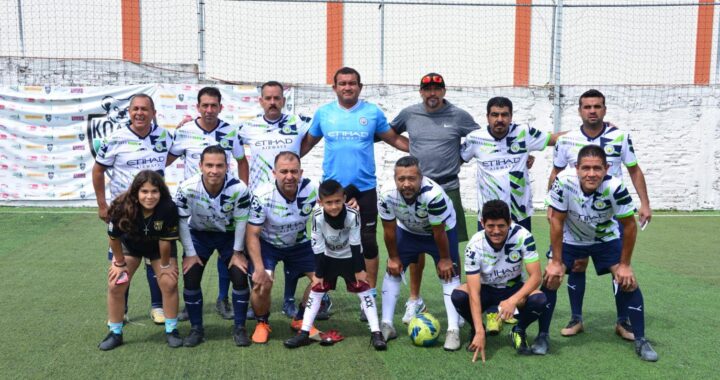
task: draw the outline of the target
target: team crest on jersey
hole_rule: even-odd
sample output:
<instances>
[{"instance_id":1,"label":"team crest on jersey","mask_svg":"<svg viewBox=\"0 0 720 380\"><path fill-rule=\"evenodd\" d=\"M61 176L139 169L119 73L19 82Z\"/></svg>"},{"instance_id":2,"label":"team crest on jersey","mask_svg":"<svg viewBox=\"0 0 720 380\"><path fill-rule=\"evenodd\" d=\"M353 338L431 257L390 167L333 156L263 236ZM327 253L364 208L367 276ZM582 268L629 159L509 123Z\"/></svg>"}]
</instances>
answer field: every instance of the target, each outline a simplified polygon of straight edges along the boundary
<instances>
[{"instance_id":1,"label":"team crest on jersey","mask_svg":"<svg viewBox=\"0 0 720 380\"><path fill-rule=\"evenodd\" d=\"M154 221L153 226L156 231L158 231L162 230L163 225L163 221L161 220L157 221Z\"/></svg>"},{"instance_id":2,"label":"team crest on jersey","mask_svg":"<svg viewBox=\"0 0 720 380\"><path fill-rule=\"evenodd\" d=\"M221 141L220 139L219 145L225 150L227 150L231 148L232 146L232 142L227 139L222 139Z\"/></svg>"},{"instance_id":3,"label":"team crest on jersey","mask_svg":"<svg viewBox=\"0 0 720 380\"><path fill-rule=\"evenodd\" d=\"M511 263L516 263L520 261L522 257L519 251L509 251L507 255L506 262Z\"/></svg>"},{"instance_id":4,"label":"team crest on jersey","mask_svg":"<svg viewBox=\"0 0 720 380\"><path fill-rule=\"evenodd\" d=\"M615 153L615 149L613 145L606 145L604 148L604 150L607 155L611 155Z\"/></svg>"},{"instance_id":5,"label":"team crest on jersey","mask_svg":"<svg viewBox=\"0 0 720 380\"><path fill-rule=\"evenodd\" d=\"M593 202L592 209L598 211L606 210L607 209L611 206L609 201L601 199L598 199Z\"/></svg>"},{"instance_id":6,"label":"team crest on jersey","mask_svg":"<svg viewBox=\"0 0 720 380\"><path fill-rule=\"evenodd\" d=\"M301 210L301 215L305 216L310 214L312 211L313 205L309 203L304 203Z\"/></svg>"},{"instance_id":7,"label":"team crest on jersey","mask_svg":"<svg viewBox=\"0 0 720 380\"><path fill-rule=\"evenodd\" d=\"M226 203L222 205L222 210L225 212L230 212L233 208L233 204L231 203Z\"/></svg>"},{"instance_id":8,"label":"team crest on jersey","mask_svg":"<svg viewBox=\"0 0 720 380\"><path fill-rule=\"evenodd\" d=\"M516 153L520 151L520 144L516 142L515 142L510 145L510 150L512 153Z\"/></svg>"},{"instance_id":9,"label":"team crest on jersey","mask_svg":"<svg viewBox=\"0 0 720 380\"><path fill-rule=\"evenodd\" d=\"M367 118L363 117L360 117L359 121L360 125L365 126L367 126L368 122Z\"/></svg>"},{"instance_id":10,"label":"team crest on jersey","mask_svg":"<svg viewBox=\"0 0 720 380\"><path fill-rule=\"evenodd\" d=\"M422 218L426 218L428 215L427 210L424 208L417 208L415 213L417 217Z\"/></svg>"}]
</instances>

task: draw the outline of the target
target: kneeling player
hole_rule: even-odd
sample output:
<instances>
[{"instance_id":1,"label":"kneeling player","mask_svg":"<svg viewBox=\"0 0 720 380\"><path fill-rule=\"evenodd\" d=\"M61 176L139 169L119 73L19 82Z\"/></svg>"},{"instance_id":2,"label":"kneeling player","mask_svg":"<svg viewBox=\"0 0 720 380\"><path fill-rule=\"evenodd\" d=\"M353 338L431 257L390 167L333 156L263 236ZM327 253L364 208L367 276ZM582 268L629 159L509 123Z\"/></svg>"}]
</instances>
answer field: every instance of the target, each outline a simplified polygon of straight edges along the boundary
<instances>
[{"instance_id":1,"label":"kneeling player","mask_svg":"<svg viewBox=\"0 0 720 380\"><path fill-rule=\"evenodd\" d=\"M217 250L220 256L219 260L229 269L230 280L233 284L232 301L235 312L233 338L237 346L249 346L250 342L245 327L245 322L249 296L247 273L248 262L244 252L244 235L249 211L250 197L248 189L242 181L228 174L228 168L225 151L218 145L205 147L200 156L200 172L181 183L177 191L176 202L180 218L180 234L185 253L183 260L184 286L184 300L191 324L191 331L184 341L185 347L193 347L203 342L204 334L202 309L203 303L201 284L205 264L209 261L213 251Z\"/></svg>"},{"instance_id":2,"label":"kneeling player","mask_svg":"<svg viewBox=\"0 0 720 380\"><path fill-rule=\"evenodd\" d=\"M335 180L326 180L319 187L319 203L321 207L314 211L312 221L312 246L315 258L315 275L312 281L312 288L308 298L301 329L298 334L284 342L286 347L293 348L308 345L313 341L308 336L320 307L322 298L328 291L336 288L337 277L342 276L346 283L347 290L358 295L371 331L371 343L376 350L385 350L387 346L379 327L376 305L367 279L361 247L361 227L359 213L345 205L346 197L343 187Z\"/></svg>"},{"instance_id":3,"label":"kneeling player","mask_svg":"<svg viewBox=\"0 0 720 380\"><path fill-rule=\"evenodd\" d=\"M481 213L482 230L475 234L466 247L464 265L467 278L467 282L452 292L452 301L460 315L467 321L472 321L468 351L481 352L484 362L485 331L482 322L482 314L485 309L497 307L499 319L506 320L514 316L516 309L519 313L517 325L513 327L511 334L511 342L519 354L527 355L531 354L526 341L526 328L540 316L545 308L546 296L538 290L541 282L541 269L532 234L519 224L512 223L508 205L500 200L491 200L484 204ZM528 275L527 281L523 281L523 265Z\"/></svg>"},{"instance_id":4,"label":"kneeling player","mask_svg":"<svg viewBox=\"0 0 720 380\"><path fill-rule=\"evenodd\" d=\"M548 195L549 205L552 209L550 238L553 255L547 266L544 281L550 292L555 292L559 286L564 275L577 259L592 258L598 275L612 273L614 278L616 303L628 312L635 341L635 350L642 360L657 361L658 356L644 336L644 301L631 265L631 260L637 232L637 225L634 217L635 211L631 196L619 178L607 176L608 166L606 155L602 147L594 145L588 145L579 150L575 173L563 173L556 178ZM623 239L620 238L619 224L623 226Z\"/></svg>"},{"instance_id":5,"label":"kneeling player","mask_svg":"<svg viewBox=\"0 0 720 380\"><path fill-rule=\"evenodd\" d=\"M384 238L389 257L382 288L383 297L381 330L386 340L395 338L397 334L393 325L393 318L398 295L400 291L401 276L409 264L416 263L420 255L427 253L433 257L441 282L448 323L448 328L444 346L445 350L453 351L460 348L459 325L459 317L450 299L451 292L460 285L458 266L459 261L455 214L452 202L440 185L428 178L423 176L417 158L407 155L396 162L394 172L394 181L386 183L378 197L378 210L383 223Z\"/></svg>"}]
</instances>

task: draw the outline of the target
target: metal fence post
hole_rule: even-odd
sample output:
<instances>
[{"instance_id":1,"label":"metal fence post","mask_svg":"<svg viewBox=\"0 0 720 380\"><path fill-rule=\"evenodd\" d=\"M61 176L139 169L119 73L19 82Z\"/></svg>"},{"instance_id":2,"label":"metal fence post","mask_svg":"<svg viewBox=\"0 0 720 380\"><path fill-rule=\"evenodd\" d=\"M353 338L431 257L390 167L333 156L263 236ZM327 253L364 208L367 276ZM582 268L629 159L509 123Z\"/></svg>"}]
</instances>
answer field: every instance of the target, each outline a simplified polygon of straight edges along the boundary
<instances>
[{"instance_id":1,"label":"metal fence post","mask_svg":"<svg viewBox=\"0 0 720 380\"><path fill-rule=\"evenodd\" d=\"M198 78L199 82L203 82L206 78L205 79L206 70L205 47L205 0L198 0L198 9L197 13L198 25Z\"/></svg>"},{"instance_id":2,"label":"metal fence post","mask_svg":"<svg viewBox=\"0 0 720 380\"><path fill-rule=\"evenodd\" d=\"M563 0L557 0L555 11L553 37L553 64L554 84L553 95L554 117L553 121L554 125L553 129L555 133L559 132L562 127L561 119L562 115L561 88L561 56L562 28Z\"/></svg>"}]
</instances>

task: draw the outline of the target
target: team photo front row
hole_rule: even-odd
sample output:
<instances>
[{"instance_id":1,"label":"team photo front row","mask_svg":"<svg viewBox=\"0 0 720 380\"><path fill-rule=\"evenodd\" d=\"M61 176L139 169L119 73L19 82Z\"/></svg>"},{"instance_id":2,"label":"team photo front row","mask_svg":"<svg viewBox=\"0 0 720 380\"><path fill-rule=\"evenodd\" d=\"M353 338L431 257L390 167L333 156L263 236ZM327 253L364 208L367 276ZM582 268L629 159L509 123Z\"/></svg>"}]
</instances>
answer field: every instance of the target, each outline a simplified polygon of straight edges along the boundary
<instances>
[{"instance_id":1,"label":"team photo front row","mask_svg":"<svg viewBox=\"0 0 720 380\"><path fill-rule=\"evenodd\" d=\"M298 306L287 312L296 334L283 342L287 348L298 348L316 341L328 345L343 338L335 332L321 333L314 325L341 276L348 292L358 294L362 319L370 329L370 342L375 350L388 350L388 342L398 336L394 323L396 305L408 267L421 273L426 253L433 261L442 291L447 320L444 349L452 352L462 347L461 326L469 324L466 349L485 362L486 335L497 335L503 322L512 324L510 342L519 355L546 355L550 349L549 328L561 282L581 262L591 258L598 276L611 272L618 315L618 335L634 342L635 353L644 361L657 361L659 357L645 337L644 302L631 262L637 232L636 209L622 179L608 173L611 167L607 150L591 143L581 148L573 159L575 170L554 173L546 200L550 225L550 248L544 273L530 228L517 220L518 203L485 196L478 215L478 231L469 239L461 261L459 221L453 196L427 174L422 160L414 155L403 156L394 165L394 177L371 194L363 181L343 185L343 174L334 175L325 166L323 183L304 177L299 151L272 152L271 170L264 172L267 178L249 189L247 163L238 165L238 174L230 167L228 150L220 144L207 144L195 157L195 170L181 182L173 198L159 170L143 170L127 180L127 191L118 191L100 216L107 222L110 264L108 274L108 334L98 348L109 351L123 344L128 289L141 262L148 263L159 290L167 343L171 347L194 347L204 342L202 277L206 265L215 251L231 285L229 301L233 321L232 338L237 346L267 343L272 332L269 321L272 290L277 264L282 261L286 278L309 278ZM366 218L380 216L387 257L386 271L382 274L381 297L377 297L377 242L371 255L366 251L371 237ZM150 126L154 110L149 96L131 100L131 123ZM513 109L501 104L492 110L507 134ZM466 160L483 153L473 151L473 135L459 149L459 156ZM403 150L409 149L402 136L386 130L383 139ZM177 328L179 315L184 313L192 326L187 336L181 337ZM102 162L112 145L106 144L98 155L98 164L113 168L115 162ZM183 275L184 310L179 310L178 276ZM528 341L528 328L536 321L539 329L531 345ZM567 329L582 331L582 321L574 315ZM417 319L431 318L423 306L413 311ZM257 320L251 335L246 325L248 316ZM536 145L543 148L552 137L544 134ZM166 152L156 138L152 149ZM182 259L178 261L177 239L182 246ZM443 84L442 79L429 78L429 84ZM219 109L205 121L216 122ZM272 99L271 111L283 105ZM219 94L212 93L207 99L220 101Z\"/></svg>"}]
</instances>

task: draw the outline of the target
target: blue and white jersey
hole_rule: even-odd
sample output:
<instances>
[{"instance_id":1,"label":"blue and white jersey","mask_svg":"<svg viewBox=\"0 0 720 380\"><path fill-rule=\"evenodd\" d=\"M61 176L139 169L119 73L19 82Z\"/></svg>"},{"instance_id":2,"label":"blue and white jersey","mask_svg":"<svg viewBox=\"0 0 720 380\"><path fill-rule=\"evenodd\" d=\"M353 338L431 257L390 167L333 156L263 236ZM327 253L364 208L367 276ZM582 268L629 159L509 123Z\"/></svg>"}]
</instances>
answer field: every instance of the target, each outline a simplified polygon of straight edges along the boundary
<instances>
[{"instance_id":1,"label":"blue and white jersey","mask_svg":"<svg viewBox=\"0 0 720 380\"><path fill-rule=\"evenodd\" d=\"M587 145L596 145L602 147L607 156L607 161L609 165L608 174L614 177L622 178L622 171L621 164L630 167L637 165L637 160L629 133L618 128L610 123L604 123L603 130L595 139L588 136L579 128L570 131L566 134L559 137L555 145L553 165L558 168L564 168L569 165L573 169L577 162L577 157L580 150Z\"/></svg>"},{"instance_id":2,"label":"blue and white jersey","mask_svg":"<svg viewBox=\"0 0 720 380\"><path fill-rule=\"evenodd\" d=\"M268 121L262 116L242 123L239 128L239 135L242 143L249 147L250 167L249 187L252 192L262 184L274 182L273 170L275 157L282 151L290 151L299 155L301 143L309 127L309 119L301 116L283 114L277 121Z\"/></svg>"},{"instance_id":3,"label":"blue and white jersey","mask_svg":"<svg viewBox=\"0 0 720 380\"><path fill-rule=\"evenodd\" d=\"M477 172L478 210L481 210L485 202L497 199L504 201L510 208L512 214L518 221L526 219L533 214L531 186L527 164L529 152L544 150L550 139L550 134L525 125L511 124L505 137L497 139L490 134L489 127L476 130L468 134L461 149L461 157L466 163L475 157Z\"/></svg>"},{"instance_id":4,"label":"blue and white jersey","mask_svg":"<svg viewBox=\"0 0 720 380\"><path fill-rule=\"evenodd\" d=\"M481 284L499 288L513 286L507 282L512 281L516 282L524 278L523 265L535 262L539 260L533 235L519 224L511 223L506 241L501 249L495 250L484 230L476 232L466 246L464 264L466 275L481 274Z\"/></svg>"},{"instance_id":5,"label":"blue and white jersey","mask_svg":"<svg viewBox=\"0 0 720 380\"><path fill-rule=\"evenodd\" d=\"M323 180L330 179L335 179L344 186L353 184L361 191L366 191L376 187L374 148L374 135L387 132L390 128L384 114L376 105L360 100L352 109L345 109L336 102L329 103L319 108L314 115L309 132L313 137L325 137L323 168Z\"/></svg>"},{"instance_id":6,"label":"blue and white jersey","mask_svg":"<svg viewBox=\"0 0 720 380\"><path fill-rule=\"evenodd\" d=\"M378 211L381 219L387 221L397 220L397 225L404 230L417 235L432 236L432 227L444 223L446 232L456 226L456 216L452 202L440 185L427 177L423 177L421 183L419 194L413 203L408 205L393 180L386 183L378 194Z\"/></svg>"},{"instance_id":7,"label":"blue and white jersey","mask_svg":"<svg viewBox=\"0 0 720 380\"><path fill-rule=\"evenodd\" d=\"M323 209L319 207L314 210L311 226L312 247L314 254L323 254L326 256L339 259L347 259L352 257L350 245L361 246L361 228L359 212L351 208L346 206L346 216L344 222L343 228L340 230L335 229L325 222L325 215Z\"/></svg>"},{"instance_id":8,"label":"blue and white jersey","mask_svg":"<svg viewBox=\"0 0 720 380\"><path fill-rule=\"evenodd\" d=\"M620 239L619 224L614 218L623 218L634 215L636 211L629 193L620 178L606 175L601 184L592 194L585 194L582 190L578 176L575 171L562 173L557 177L548 194L548 205L558 211L567 213L563 231L563 242L572 245L589 245Z\"/></svg>"},{"instance_id":9,"label":"blue and white jersey","mask_svg":"<svg viewBox=\"0 0 720 380\"><path fill-rule=\"evenodd\" d=\"M233 168L232 175L237 175L236 167L231 165L233 159L238 160L244 158L244 151L243 146L238 137L237 129L224 121L218 120L217 126L210 131L206 131L199 126L197 118L193 123L189 123L176 130L173 143L169 153L177 157L184 156L185 165L184 170L184 178L187 179L200 172L200 157L202 152L207 146L218 145L225 150L229 167Z\"/></svg>"},{"instance_id":10,"label":"blue and white jersey","mask_svg":"<svg viewBox=\"0 0 720 380\"><path fill-rule=\"evenodd\" d=\"M282 195L275 182L263 184L255 190L252 196L249 223L258 226L262 226L260 238L266 242L278 248L289 248L309 241L306 229L306 224L312 213L317 200L318 186L316 182L306 178L301 178L295 200L290 201Z\"/></svg>"},{"instance_id":11,"label":"blue and white jersey","mask_svg":"<svg viewBox=\"0 0 720 380\"><path fill-rule=\"evenodd\" d=\"M172 135L165 129L153 124L148 134L143 137L136 134L129 125L116 130L103 141L97 152L96 163L113 170L110 176L110 188L111 200L115 199L118 195L129 188L135 176L142 170L152 170L164 175L164 171L168 152L172 145Z\"/></svg>"}]
</instances>

